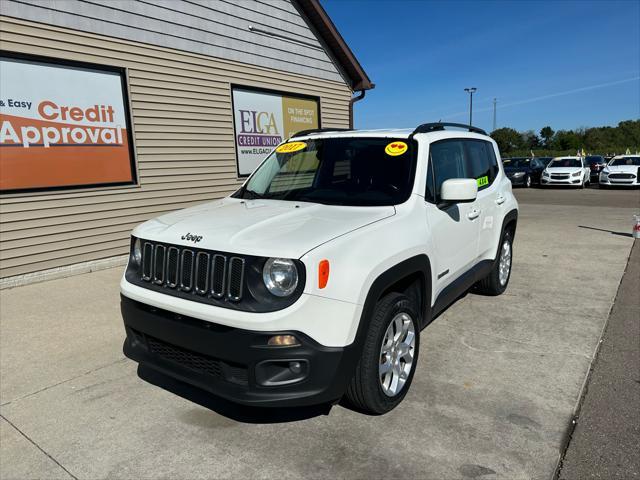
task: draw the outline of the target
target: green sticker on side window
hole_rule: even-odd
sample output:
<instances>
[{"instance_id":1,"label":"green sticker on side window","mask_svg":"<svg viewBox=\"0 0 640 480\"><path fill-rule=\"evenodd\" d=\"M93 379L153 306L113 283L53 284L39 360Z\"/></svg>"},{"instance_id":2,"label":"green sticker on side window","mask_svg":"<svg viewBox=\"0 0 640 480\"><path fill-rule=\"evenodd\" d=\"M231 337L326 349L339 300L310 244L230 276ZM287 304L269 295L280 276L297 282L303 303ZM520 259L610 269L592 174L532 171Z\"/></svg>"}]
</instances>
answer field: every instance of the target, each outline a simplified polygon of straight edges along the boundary
<instances>
[{"instance_id":1,"label":"green sticker on side window","mask_svg":"<svg viewBox=\"0 0 640 480\"><path fill-rule=\"evenodd\" d=\"M484 176L477 179L477 183L478 187L481 187L489 184L488 177L489 176Z\"/></svg>"}]
</instances>

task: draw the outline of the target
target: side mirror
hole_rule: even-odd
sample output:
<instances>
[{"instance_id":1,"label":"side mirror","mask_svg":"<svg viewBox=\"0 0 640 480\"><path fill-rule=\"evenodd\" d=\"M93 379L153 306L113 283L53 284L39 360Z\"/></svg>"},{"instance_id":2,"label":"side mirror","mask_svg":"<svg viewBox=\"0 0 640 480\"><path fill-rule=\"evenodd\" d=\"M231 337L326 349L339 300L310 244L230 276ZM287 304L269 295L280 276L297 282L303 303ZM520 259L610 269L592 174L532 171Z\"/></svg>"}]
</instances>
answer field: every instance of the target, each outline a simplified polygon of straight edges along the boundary
<instances>
[{"instance_id":1,"label":"side mirror","mask_svg":"<svg viewBox=\"0 0 640 480\"><path fill-rule=\"evenodd\" d=\"M440 195L442 202L449 204L456 203L463 203L472 202L476 199L478 188L477 181L474 179L460 178L445 180L441 187L441 195Z\"/></svg>"}]
</instances>

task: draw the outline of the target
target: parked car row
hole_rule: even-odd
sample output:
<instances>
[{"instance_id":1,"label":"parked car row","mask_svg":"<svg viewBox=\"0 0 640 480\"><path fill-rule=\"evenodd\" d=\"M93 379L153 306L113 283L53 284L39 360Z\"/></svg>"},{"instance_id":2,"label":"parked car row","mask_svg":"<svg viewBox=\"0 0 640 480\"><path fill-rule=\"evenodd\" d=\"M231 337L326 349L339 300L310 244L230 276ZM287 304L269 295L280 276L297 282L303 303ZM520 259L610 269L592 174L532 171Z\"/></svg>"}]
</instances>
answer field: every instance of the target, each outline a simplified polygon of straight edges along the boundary
<instances>
[{"instance_id":1,"label":"parked car row","mask_svg":"<svg viewBox=\"0 0 640 480\"><path fill-rule=\"evenodd\" d=\"M529 188L534 185L545 186L569 186L584 188L593 182L604 188L611 186L640 186L640 155L621 155L613 157L607 162L603 156L592 155L587 157L574 156L552 157L516 157L503 159L504 170L513 185Z\"/></svg>"}]
</instances>

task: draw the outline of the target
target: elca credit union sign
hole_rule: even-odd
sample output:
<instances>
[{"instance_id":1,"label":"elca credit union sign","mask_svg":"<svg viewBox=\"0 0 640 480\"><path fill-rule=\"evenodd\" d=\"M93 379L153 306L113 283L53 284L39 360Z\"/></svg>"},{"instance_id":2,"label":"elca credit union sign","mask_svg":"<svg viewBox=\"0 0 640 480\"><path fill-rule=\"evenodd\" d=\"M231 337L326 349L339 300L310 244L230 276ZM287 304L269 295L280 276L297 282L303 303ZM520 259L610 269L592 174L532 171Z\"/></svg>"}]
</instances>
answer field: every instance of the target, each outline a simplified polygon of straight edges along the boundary
<instances>
[{"instance_id":1,"label":"elca credit union sign","mask_svg":"<svg viewBox=\"0 0 640 480\"><path fill-rule=\"evenodd\" d=\"M235 146L237 155L238 171L240 176L249 175L274 148L285 139L302 130L319 128L320 124L319 113L319 99L269 91L264 91L242 87L232 87L235 136Z\"/></svg>"},{"instance_id":2,"label":"elca credit union sign","mask_svg":"<svg viewBox=\"0 0 640 480\"><path fill-rule=\"evenodd\" d=\"M66 62L62 64L37 61L25 58L0 57L0 81L2 88L0 95L0 191L4 192L126 184L135 182L135 173L130 144L128 113L125 100L123 74L121 70L102 67L91 68Z\"/></svg>"}]
</instances>

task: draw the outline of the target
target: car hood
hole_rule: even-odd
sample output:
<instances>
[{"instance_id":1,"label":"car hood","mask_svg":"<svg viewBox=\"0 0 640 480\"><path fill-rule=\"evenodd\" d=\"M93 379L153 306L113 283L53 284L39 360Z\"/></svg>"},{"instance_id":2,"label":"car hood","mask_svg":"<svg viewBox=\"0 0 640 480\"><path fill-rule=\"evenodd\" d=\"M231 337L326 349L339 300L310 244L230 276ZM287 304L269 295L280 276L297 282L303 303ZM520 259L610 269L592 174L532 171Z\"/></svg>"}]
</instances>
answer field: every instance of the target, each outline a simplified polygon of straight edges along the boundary
<instances>
[{"instance_id":1,"label":"car hood","mask_svg":"<svg viewBox=\"0 0 640 480\"><path fill-rule=\"evenodd\" d=\"M606 169L611 173L615 172L618 173L631 173L635 174L639 171L640 167L639 166L629 165L621 165L617 166L607 166Z\"/></svg>"},{"instance_id":2,"label":"car hood","mask_svg":"<svg viewBox=\"0 0 640 480\"><path fill-rule=\"evenodd\" d=\"M553 168L549 168L545 169L550 173L557 174L569 174L582 171L584 169L581 167L551 167Z\"/></svg>"},{"instance_id":3,"label":"car hood","mask_svg":"<svg viewBox=\"0 0 640 480\"><path fill-rule=\"evenodd\" d=\"M272 200L244 200L227 197L223 199L163 215L137 226L132 233L136 237L177 245L194 246L207 250L270 257L298 258L319 245L339 236L374 222L393 216L395 212L394 206L370 207L359 207L337 206L309 203Z\"/></svg>"}]
</instances>

